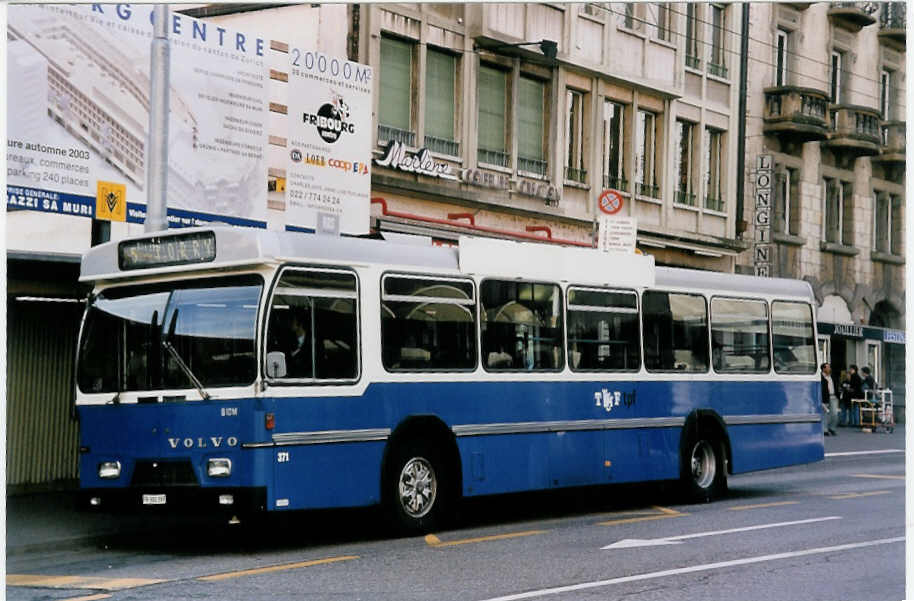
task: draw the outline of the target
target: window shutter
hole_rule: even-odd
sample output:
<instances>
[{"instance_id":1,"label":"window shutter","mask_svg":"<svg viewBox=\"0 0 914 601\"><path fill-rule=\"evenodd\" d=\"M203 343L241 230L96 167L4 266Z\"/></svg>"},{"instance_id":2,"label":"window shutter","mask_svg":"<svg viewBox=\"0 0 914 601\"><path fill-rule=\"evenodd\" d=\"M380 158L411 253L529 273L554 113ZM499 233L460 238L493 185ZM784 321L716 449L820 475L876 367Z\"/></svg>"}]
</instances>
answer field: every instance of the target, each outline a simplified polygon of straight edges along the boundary
<instances>
[{"instance_id":1,"label":"window shutter","mask_svg":"<svg viewBox=\"0 0 914 601\"><path fill-rule=\"evenodd\" d=\"M479 148L501 152L506 152L505 133L506 109L506 77L504 72L486 67L480 67L478 77L478 100L479 104L478 123Z\"/></svg>"},{"instance_id":2,"label":"window shutter","mask_svg":"<svg viewBox=\"0 0 914 601\"><path fill-rule=\"evenodd\" d=\"M379 109L379 123L383 125L406 131L411 131L411 102L412 48L411 44L397 40L381 37L381 63Z\"/></svg>"},{"instance_id":3,"label":"window shutter","mask_svg":"<svg viewBox=\"0 0 914 601\"><path fill-rule=\"evenodd\" d=\"M454 140L455 90L456 57L445 53L429 50L427 55L425 134L447 140Z\"/></svg>"},{"instance_id":4,"label":"window shutter","mask_svg":"<svg viewBox=\"0 0 914 601\"><path fill-rule=\"evenodd\" d=\"M538 81L526 78L520 78L518 93L518 155L525 158L543 161L545 155L543 146L544 128L544 96L545 88L544 84Z\"/></svg>"}]
</instances>

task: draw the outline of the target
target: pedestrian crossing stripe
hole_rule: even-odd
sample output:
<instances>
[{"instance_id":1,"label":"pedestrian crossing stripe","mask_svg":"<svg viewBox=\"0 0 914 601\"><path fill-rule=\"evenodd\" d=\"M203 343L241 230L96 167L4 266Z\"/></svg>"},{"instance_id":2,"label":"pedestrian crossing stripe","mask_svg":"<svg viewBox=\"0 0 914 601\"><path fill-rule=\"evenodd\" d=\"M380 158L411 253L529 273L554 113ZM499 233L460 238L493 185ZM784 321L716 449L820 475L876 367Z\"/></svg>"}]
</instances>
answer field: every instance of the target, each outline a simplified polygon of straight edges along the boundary
<instances>
[{"instance_id":1,"label":"pedestrian crossing stripe","mask_svg":"<svg viewBox=\"0 0 914 601\"><path fill-rule=\"evenodd\" d=\"M80 589L103 590L111 591L128 589L166 582L168 580L133 578L116 578L73 576L33 575L24 574L8 574L6 580L7 586L70 589Z\"/></svg>"}]
</instances>

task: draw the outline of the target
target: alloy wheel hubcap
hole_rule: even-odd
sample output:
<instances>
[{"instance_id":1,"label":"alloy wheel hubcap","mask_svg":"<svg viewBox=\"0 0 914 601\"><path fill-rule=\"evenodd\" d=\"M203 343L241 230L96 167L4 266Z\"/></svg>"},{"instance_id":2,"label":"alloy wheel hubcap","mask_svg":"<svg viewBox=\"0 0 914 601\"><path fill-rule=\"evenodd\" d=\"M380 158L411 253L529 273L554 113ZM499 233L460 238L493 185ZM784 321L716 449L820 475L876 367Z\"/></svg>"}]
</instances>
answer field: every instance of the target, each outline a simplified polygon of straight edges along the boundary
<instances>
[{"instance_id":1,"label":"alloy wheel hubcap","mask_svg":"<svg viewBox=\"0 0 914 601\"><path fill-rule=\"evenodd\" d=\"M433 468L429 461L421 457L415 457L406 462L401 472L399 480L399 494L400 504L406 514L412 518L421 518L431 511L437 495L437 479Z\"/></svg>"},{"instance_id":2,"label":"alloy wheel hubcap","mask_svg":"<svg viewBox=\"0 0 914 601\"><path fill-rule=\"evenodd\" d=\"M708 488L713 482L715 478L717 466L713 447L710 442L703 440L697 443L693 448L691 456L691 467L693 480L698 487L702 489Z\"/></svg>"}]
</instances>

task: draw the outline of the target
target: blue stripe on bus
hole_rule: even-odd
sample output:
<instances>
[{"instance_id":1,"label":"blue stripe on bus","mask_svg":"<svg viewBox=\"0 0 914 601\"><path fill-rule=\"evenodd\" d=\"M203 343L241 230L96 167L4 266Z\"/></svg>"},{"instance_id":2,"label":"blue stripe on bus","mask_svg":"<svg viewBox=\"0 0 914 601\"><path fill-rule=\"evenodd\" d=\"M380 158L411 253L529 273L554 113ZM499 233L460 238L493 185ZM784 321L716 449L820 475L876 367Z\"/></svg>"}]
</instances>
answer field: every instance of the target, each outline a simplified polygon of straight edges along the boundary
<instances>
[{"instance_id":1,"label":"blue stripe on bus","mask_svg":"<svg viewBox=\"0 0 914 601\"><path fill-rule=\"evenodd\" d=\"M427 382L370 384L361 397L286 397L169 403L80 406L82 445L90 449L81 456L80 470L83 487L122 487L129 484L135 459L190 460L202 486L267 486L270 508L287 498L289 509L368 505L380 501L381 468L386 441L382 433L392 431L409 415L437 416L449 428L462 432L460 427L538 422L572 422L584 424L580 431L544 431L492 436L469 429L456 438L462 461L463 494L479 495L578 485L678 478L681 428L654 418L685 418L693 409L711 409L723 417L737 416L727 428L732 450L732 468L735 473L812 462L824 458L821 424L813 420L820 412L817 381L746 382L730 381L623 382ZM206 459L225 456L233 459L233 475L226 479L206 478ZM125 471L116 482L97 479L98 462L120 460ZM283 433L290 444L243 449L245 443L273 444L274 434L283 443ZM276 429L270 433L263 426L266 412L275 413ZM631 420L642 427L621 430L615 420ZM339 431L369 431L365 442L356 442L362 434L351 432L351 442ZM278 452L288 453L288 461L277 462ZM785 419L795 423L752 423ZM237 415L223 412L228 407L238 407ZM610 430L598 425L611 422Z\"/></svg>"}]
</instances>

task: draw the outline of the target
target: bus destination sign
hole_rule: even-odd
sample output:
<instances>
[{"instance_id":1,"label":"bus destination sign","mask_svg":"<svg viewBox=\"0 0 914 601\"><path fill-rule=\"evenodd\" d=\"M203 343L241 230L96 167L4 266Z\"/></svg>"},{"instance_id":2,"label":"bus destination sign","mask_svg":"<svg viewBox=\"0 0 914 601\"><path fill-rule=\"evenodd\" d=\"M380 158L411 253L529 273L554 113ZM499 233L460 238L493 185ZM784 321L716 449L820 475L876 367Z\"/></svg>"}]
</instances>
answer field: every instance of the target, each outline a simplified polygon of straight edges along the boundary
<instances>
[{"instance_id":1,"label":"bus destination sign","mask_svg":"<svg viewBox=\"0 0 914 601\"><path fill-rule=\"evenodd\" d=\"M119 244L118 251L119 269L129 270L210 262L214 260L216 255L215 232L208 231L155 237L137 240L124 241Z\"/></svg>"}]
</instances>

